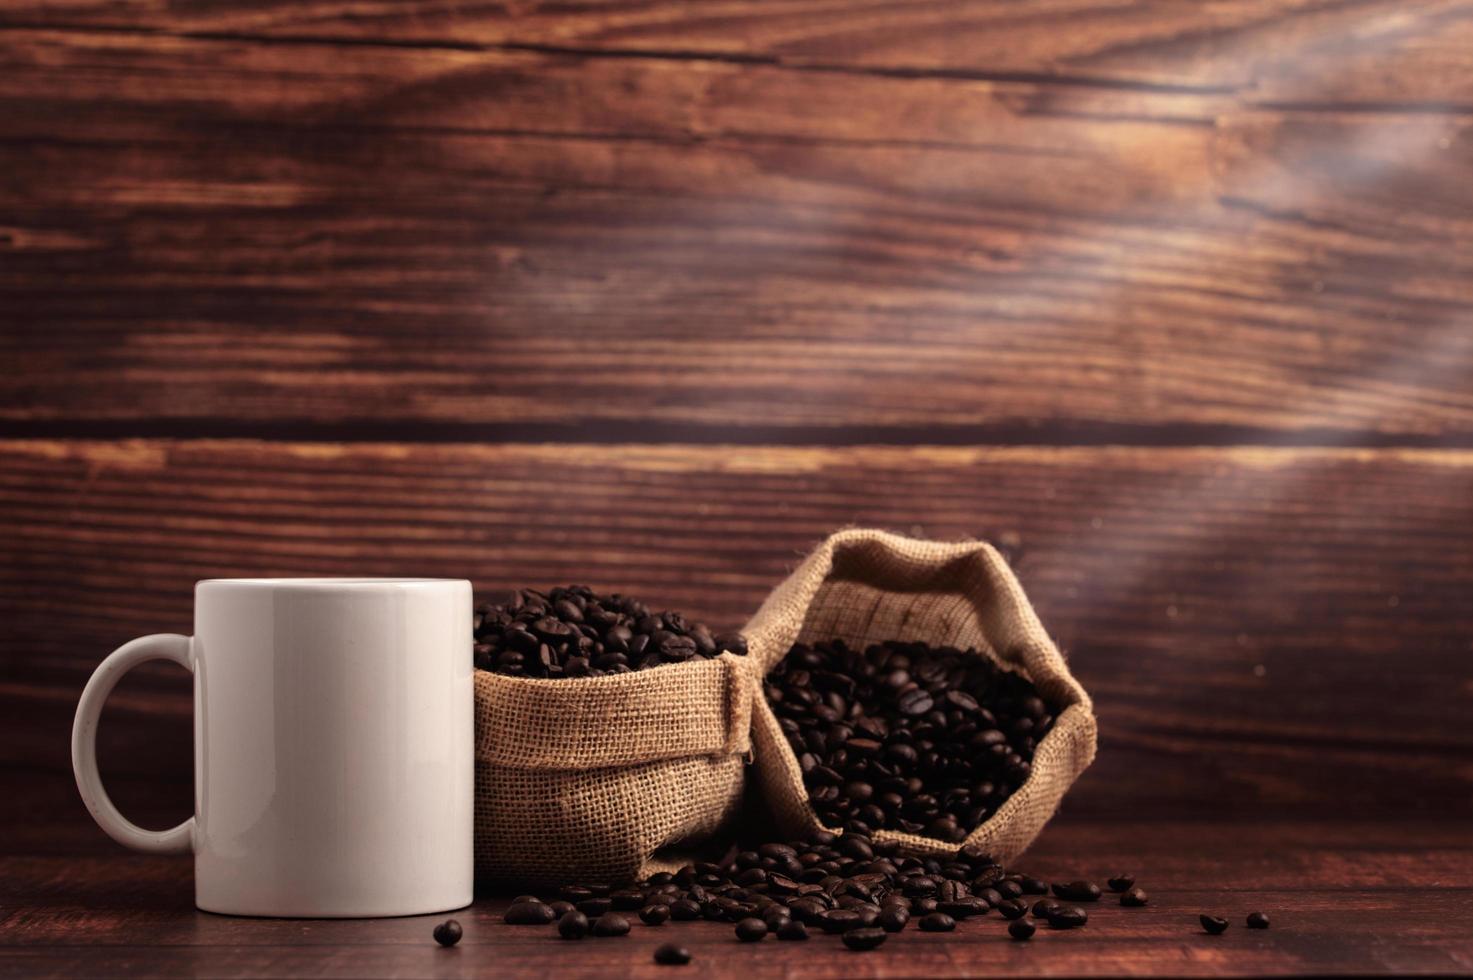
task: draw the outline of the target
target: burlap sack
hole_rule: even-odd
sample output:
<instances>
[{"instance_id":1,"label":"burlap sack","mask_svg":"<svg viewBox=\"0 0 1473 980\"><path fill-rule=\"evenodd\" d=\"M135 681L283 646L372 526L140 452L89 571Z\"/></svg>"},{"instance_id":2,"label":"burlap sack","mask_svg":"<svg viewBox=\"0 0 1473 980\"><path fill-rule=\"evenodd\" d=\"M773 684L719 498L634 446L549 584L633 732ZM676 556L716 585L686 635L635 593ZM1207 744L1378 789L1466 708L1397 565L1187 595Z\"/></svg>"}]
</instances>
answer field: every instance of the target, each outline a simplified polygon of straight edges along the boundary
<instances>
[{"instance_id":1,"label":"burlap sack","mask_svg":"<svg viewBox=\"0 0 1473 980\"><path fill-rule=\"evenodd\" d=\"M751 658L724 654L717 658L604 677L552 680L519 678L476 672L476 761L475 844L477 881L494 885L552 885L633 880L683 863L682 847L714 834L740 805L758 666Z\"/></svg>"},{"instance_id":2,"label":"burlap sack","mask_svg":"<svg viewBox=\"0 0 1473 980\"><path fill-rule=\"evenodd\" d=\"M1037 747L1028 779L997 812L966 839L1005 863L1023 853L1055 811L1065 791L1095 757L1096 725L1090 700L1047 635L1006 562L992 546L975 542L948 544L916 540L874 530L853 529L831 535L771 594L745 628L749 651L764 673L784 657L793 643L839 638L858 650L882 640L917 641L975 649L1004 666L1025 673L1056 712L1056 724ZM756 782L783 833L796 837L822 826L807 798L798 762L765 699L759 697L753 711ZM899 841L911 854L940 857L955 853L958 845L895 831L878 831L877 839Z\"/></svg>"}]
</instances>

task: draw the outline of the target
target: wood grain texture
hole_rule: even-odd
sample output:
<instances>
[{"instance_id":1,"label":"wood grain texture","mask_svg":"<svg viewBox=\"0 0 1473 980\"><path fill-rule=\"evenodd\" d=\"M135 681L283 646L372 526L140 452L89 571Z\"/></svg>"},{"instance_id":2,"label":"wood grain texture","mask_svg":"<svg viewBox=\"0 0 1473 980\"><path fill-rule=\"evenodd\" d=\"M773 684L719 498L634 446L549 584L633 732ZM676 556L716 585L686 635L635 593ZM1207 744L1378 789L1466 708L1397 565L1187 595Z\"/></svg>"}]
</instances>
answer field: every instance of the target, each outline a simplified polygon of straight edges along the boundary
<instances>
[{"instance_id":1,"label":"wood grain texture","mask_svg":"<svg viewBox=\"0 0 1473 980\"><path fill-rule=\"evenodd\" d=\"M0 975L25 977L202 976L452 977L554 974L560 977L667 976L650 958L657 944L675 939L691 947L700 976L794 975L824 977L1027 975L1141 975L1463 973L1473 967L1473 856L1465 825L1412 820L1396 825L1366 821L1158 823L1142 834L1138 824L1060 817L1027 855L1027 870L1054 879L1134 873L1152 897L1147 909L1123 909L1109 898L1090 909L1090 924L1074 934L1042 930L1028 945L1011 942L998 916L969 920L950 935L924 934L911 927L871 955L850 954L830 935L800 943L737 944L728 925L677 922L655 930L638 924L628 938L566 943L549 928L510 927L499 921L507 900L483 895L474 907L455 913L466 934L455 950L439 950L429 936L437 917L337 922L243 919L195 912L189 861L123 854L91 828L60 779L32 776L4 786L59 807L43 831L27 822L22 841L0 836ZM1195 920L1202 910L1227 916L1234 923L1223 937L1206 937ZM1274 926L1266 932L1248 931L1241 920L1251 910L1267 910Z\"/></svg>"},{"instance_id":2,"label":"wood grain texture","mask_svg":"<svg viewBox=\"0 0 1473 980\"><path fill-rule=\"evenodd\" d=\"M0 760L66 771L64 730L85 673L111 648L139 633L189 630L191 584L201 578L249 574L421 574L471 578L482 593L576 581L640 596L722 627L738 626L804 551L831 529L853 522L948 538L990 533L1023 548L1018 574L1096 701L1103 735L1100 759L1069 799L1090 814L1203 815L1287 815L1353 812L1471 814L1468 659L1473 628L1473 455L1440 451L850 448L285 445L229 442L9 443L0 448L0 519L14 529L0 546L0 625L10 657L10 696L32 705L34 721L0 748ZM188 715L187 687L171 677L120 711L119 732L161 723L182 731ZM178 752L166 763L130 759L123 772L183 780Z\"/></svg>"},{"instance_id":3,"label":"wood grain texture","mask_svg":"<svg viewBox=\"0 0 1473 980\"><path fill-rule=\"evenodd\" d=\"M0 31L0 256L0 357L20 368L0 374L0 417L22 434L285 435L362 438L578 438L785 441L1427 443L1473 445L1473 273L1470 112L1455 102L1367 107L1347 97L1065 85L1056 80L854 75L707 59L601 58L536 51L265 42L249 38L18 29ZM1403 35L1456 31L1463 21L1430 8L1405 22Z\"/></svg>"},{"instance_id":4,"label":"wood grain texture","mask_svg":"<svg viewBox=\"0 0 1473 980\"><path fill-rule=\"evenodd\" d=\"M570 6L451 2L245 2L241 0L203 5L162 5L133 0L20 0L7 6L4 24L95 28L129 32L292 41L313 39L399 47L554 49L615 56L650 55L674 59L708 58L802 69L973 77L1037 76L1074 85L1195 91L1247 90L1272 94L1311 88L1332 98L1376 102L1469 101L1473 10L1465 0L1425 0L1412 6L1388 0L1325 4L1307 0L1232 0L1211 4L1165 4L1142 0L1046 0L1022 7L1002 0L941 0L921 4L890 0L859 5L831 0L793 0L775 4L600 1ZM1348 68L1353 69L1354 86L1326 84Z\"/></svg>"}]
</instances>

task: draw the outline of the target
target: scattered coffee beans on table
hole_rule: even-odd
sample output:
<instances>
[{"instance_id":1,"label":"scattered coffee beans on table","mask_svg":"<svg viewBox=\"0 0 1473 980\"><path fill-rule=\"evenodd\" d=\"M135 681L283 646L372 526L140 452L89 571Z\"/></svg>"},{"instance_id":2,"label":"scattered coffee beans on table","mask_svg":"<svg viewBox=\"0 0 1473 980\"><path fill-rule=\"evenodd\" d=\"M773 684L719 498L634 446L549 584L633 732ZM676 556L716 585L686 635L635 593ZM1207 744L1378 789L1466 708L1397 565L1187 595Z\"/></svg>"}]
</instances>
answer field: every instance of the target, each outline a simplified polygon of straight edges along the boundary
<instances>
[{"instance_id":1,"label":"scattered coffee beans on table","mask_svg":"<svg viewBox=\"0 0 1473 980\"><path fill-rule=\"evenodd\" d=\"M463 929L457 920L451 919L437 925L434 929L432 934L435 941L441 946L448 947L456 945L463 936Z\"/></svg>"},{"instance_id":2,"label":"scattered coffee beans on table","mask_svg":"<svg viewBox=\"0 0 1473 980\"><path fill-rule=\"evenodd\" d=\"M914 917L923 932L948 932L959 928L960 920L986 916L995 907L1012 918L1009 934L1026 940L1036 928L1019 896L1043 892L1043 881L1007 870L976 848L964 847L945 860L904 856L895 842L879 842L855 831L841 835L820 831L803 840L772 842L745 849L733 847L721 861L696 863L622 887L595 884L563 886L557 901L576 905L557 921L560 934L573 938L627 935L632 927L617 909L637 909L646 925L701 919L732 924L738 939L756 943L772 932L782 941L804 941L817 931L836 936L851 949L864 952L881 946L887 935L906 930ZM553 920L553 904L532 896L519 896L504 916L509 924L543 924ZM1043 898L1032 909L1058 930L1083 926L1089 918L1082 909ZM684 949L670 944L655 953L659 962L676 962L665 949ZM588 909L601 910L591 928Z\"/></svg>"},{"instance_id":3,"label":"scattered coffee beans on table","mask_svg":"<svg viewBox=\"0 0 1473 980\"><path fill-rule=\"evenodd\" d=\"M811 802L824 824L866 834L878 829L892 829L958 843L993 813L1028 777L1035 748L1054 723L1052 712L1027 679L1004 670L982 655L917 643L885 642L857 651L838 641L795 645L768 676L764 691L800 764Z\"/></svg>"},{"instance_id":4,"label":"scattered coffee beans on table","mask_svg":"<svg viewBox=\"0 0 1473 980\"><path fill-rule=\"evenodd\" d=\"M530 589L515 591L503 605L482 601L474 608L475 668L511 676L542 678L586 677L620 673L718 656L722 651L745 656L746 640L738 634L713 635L703 624L688 622L677 612L653 612L642 603L620 595L601 596L585 586L556 587L546 592Z\"/></svg>"}]
</instances>

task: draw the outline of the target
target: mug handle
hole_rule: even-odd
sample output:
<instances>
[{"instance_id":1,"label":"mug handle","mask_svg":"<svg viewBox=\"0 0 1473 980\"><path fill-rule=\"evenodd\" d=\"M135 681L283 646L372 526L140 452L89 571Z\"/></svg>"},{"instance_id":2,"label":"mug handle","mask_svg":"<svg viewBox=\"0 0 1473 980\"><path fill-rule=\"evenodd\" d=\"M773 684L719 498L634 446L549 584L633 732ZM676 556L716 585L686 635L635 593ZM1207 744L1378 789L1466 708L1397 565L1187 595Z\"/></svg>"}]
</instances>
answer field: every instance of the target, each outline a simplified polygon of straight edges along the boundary
<instances>
[{"instance_id":1,"label":"mug handle","mask_svg":"<svg viewBox=\"0 0 1473 980\"><path fill-rule=\"evenodd\" d=\"M155 634L136 639L118 648L97 667L84 689L76 713L72 735L72 761L78 789L92 816L102 830L119 843L136 850L165 854L191 853L196 822L193 817L168 830L152 831L141 828L124 818L109 798L102 784L96 760L96 734L101 710L106 699L125 673L141 663L153 660L172 661L194 672L190 637L177 634Z\"/></svg>"}]
</instances>

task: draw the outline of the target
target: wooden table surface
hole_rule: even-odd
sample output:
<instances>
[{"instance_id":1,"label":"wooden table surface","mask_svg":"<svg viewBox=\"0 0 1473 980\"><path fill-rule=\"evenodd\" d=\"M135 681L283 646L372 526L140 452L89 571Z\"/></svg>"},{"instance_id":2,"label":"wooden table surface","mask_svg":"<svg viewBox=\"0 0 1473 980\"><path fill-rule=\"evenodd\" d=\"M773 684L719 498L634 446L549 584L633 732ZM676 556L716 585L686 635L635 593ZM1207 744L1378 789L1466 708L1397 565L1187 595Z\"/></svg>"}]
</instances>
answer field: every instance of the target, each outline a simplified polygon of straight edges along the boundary
<instances>
[{"instance_id":1,"label":"wooden table surface","mask_svg":"<svg viewBox=\"0 0 1473 980\"><path fill-rule=\"evenodd\" d=\"M91 825L69 781L69 719L85 677L107 651L144 632L189 631L192 582L229 575L427 575L471 578L480 591L587 581L733 629L822 535L847 524L998 541L1098 707L1101 753L1024 863L1044 873L1135 871L1155 898L1139 913L1103 906L1086 930L1010 945L994 919L854 957L827 940L738 950L717 927L685 928L704 972L809 974L1473 972L1473 1L1224 0L1210 4L1104 0L509 4L13 0L0 8L0 973L21 975L608 974L647 968L651 939L566 945L497 924L493 898L471 909L459 950L432 949L426 921L310 923L222 919L191 911L188 862L122 853ZM130 676L109 705L99 748L108 786L125 813L165 826L191 807L188 679L164 666ZM1236 920L1218 940L1193 925L1204 909ZM1259 906L1275 917L1268 933L1241 929L1241 914Z\"/></svg>"}]
</instances>

